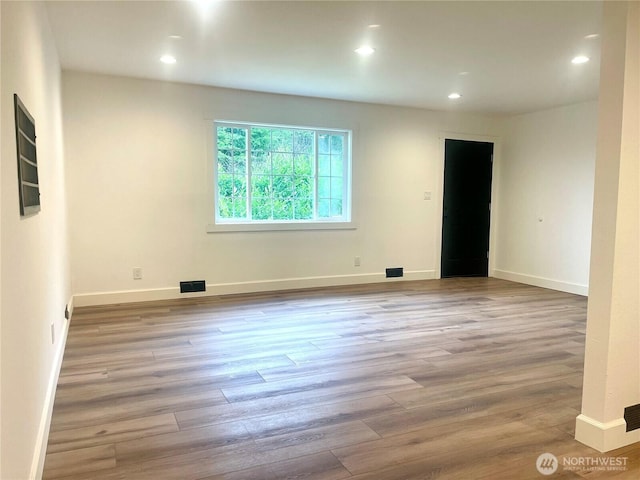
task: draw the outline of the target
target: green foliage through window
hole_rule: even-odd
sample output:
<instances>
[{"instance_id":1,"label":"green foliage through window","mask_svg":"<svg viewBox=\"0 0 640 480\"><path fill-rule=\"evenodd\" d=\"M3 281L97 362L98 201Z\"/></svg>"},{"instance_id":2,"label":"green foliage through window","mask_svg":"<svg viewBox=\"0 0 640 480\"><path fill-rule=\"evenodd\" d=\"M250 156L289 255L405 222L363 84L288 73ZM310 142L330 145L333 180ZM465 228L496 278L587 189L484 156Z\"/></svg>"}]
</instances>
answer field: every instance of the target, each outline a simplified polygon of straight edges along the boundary
<instances>
[{"instance_id":1,"label":"green foliage through window","mask_svg":"<svg viewBox=\"0 0 640 480\"><path fill-rule=\"evenodd\" d=\"M216 122L216 218L221 222L327 221L348 221L349 217L346 200L349 192L348 166L350 161L348 154L349 132L270 126L239 125Z\"/></svg>"}]
</instances>

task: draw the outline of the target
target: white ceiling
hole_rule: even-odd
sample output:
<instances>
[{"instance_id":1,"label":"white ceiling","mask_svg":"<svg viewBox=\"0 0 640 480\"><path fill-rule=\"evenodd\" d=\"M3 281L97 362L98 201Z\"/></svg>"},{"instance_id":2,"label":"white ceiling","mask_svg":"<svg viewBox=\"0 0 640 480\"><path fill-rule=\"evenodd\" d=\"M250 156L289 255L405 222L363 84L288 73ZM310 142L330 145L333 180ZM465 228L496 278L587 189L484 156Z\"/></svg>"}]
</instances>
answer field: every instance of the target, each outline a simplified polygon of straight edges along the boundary
<instances>
[{"instance_id":1,"label":"white ceiling","mask_svg":"<svg viewBox=\"0 0 640 480\"><path fill-rule=\"evenodd\" d=\"M598 91L600 39L585 39L586 35L600 32L601 1L539 1L523 2L445 1L375 2L355 1L180 1L74 1L46 2L63 69L77 70L260 91L427 108L492 113L520 113L597 98ZM367 42L377 50L371 57L360 57L352 50ZM168 52L178 58L175 65L160 64L159 57ZM569 62L578 53L591 57L591 61L580 66ZM446 97L455 90L464 96L455 102ZM171 39L169 35L181 35L183 39ZM368 28L369 24L379 24L380 28Z\"/></svg>"}]
</instances>

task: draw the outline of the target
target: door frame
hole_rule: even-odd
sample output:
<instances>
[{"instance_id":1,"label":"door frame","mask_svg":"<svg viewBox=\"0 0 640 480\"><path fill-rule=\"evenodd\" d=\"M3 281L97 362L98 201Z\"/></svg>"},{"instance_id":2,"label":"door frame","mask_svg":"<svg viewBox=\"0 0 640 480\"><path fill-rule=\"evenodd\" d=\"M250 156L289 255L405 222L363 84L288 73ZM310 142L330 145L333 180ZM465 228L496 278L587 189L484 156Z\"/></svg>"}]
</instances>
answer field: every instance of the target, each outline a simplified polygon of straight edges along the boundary
<instances>
[{"instance_id":1,"label":"door frame","mask_svg":"<svg viewBox=\"0 0 640 480\"><path fill-rule=\"evenodd\" d=\"M439 137L439 161L436 200L436 214L438 221L436 229L435 250L434 254L435 278L441 279L442 232L443 228L444 180L445 156L445 140L460 140L493 143L493 157L491 191L491 206L489 232L489 251L488 276L493 277L495 272L498 214L498 201L499 191L498 187L500 175L501 143L500 137L496 136L446 132L440 132Z\"/></svg>"}]
</instances>

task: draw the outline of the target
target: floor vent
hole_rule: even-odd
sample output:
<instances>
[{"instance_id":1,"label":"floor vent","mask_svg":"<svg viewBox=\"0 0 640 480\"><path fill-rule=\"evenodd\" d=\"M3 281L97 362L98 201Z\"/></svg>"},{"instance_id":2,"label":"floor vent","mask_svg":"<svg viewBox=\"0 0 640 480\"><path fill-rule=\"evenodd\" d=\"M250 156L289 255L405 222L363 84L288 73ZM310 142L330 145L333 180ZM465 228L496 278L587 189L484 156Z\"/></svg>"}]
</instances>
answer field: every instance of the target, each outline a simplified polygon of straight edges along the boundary
<instances>
[{"instance_id":1,"label":"floor vent","mask_svg":"<svg viewBox=\"0 0 640 480\"><path fill-rule=\"evenodd\" d=\"M640 429L640 403L632 406L626 407L624 410L624 419L626 422L626 433L635 430Z\"/></svg>"},{"instance_id":2,"label":"floor vent","mask_svg":"<svg viewBox=\"0 0 640 480\"><path fill-rule=\"evenodd\" d=\"M401 267L397 268L387 268L386 271L386 278L401 277L403 277L403 269L404 268Z\"/></svg>"},{"instance_id":3,"label":"floor vent","mask_svg":"<svg viewBox=\"0 0 640 480\"><path fill-rule=\"evenodd\" d=\"M206 291L206 285L204 280L199 281L180 281L180 293L202 292Z\"/></svg>"}]
</instances>

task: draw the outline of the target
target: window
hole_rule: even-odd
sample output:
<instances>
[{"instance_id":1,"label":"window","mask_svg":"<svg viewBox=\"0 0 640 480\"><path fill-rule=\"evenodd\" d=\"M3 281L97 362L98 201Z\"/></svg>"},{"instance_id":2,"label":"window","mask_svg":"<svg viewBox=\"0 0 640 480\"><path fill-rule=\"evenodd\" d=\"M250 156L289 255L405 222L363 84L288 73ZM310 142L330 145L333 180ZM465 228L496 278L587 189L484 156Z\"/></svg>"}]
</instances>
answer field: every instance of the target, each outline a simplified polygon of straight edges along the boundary
<instances>
[{"instance_id":1,"label":"window","mask_svg":"<svg viewBox=\"0 0 640 480\"><path fill-rule=\"evenodd\" d=\"M316 129L269 125L254 125L220 122L215 122L215 211L216 225L235 224L277 224L350 223L350 131Z\"/></svg>"}]
</instances>

